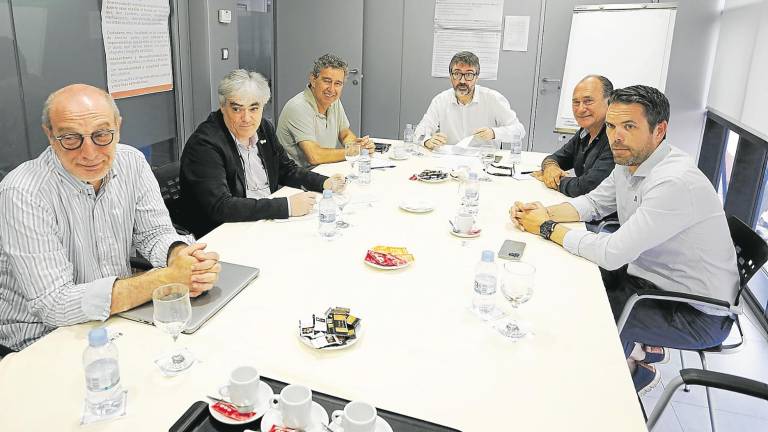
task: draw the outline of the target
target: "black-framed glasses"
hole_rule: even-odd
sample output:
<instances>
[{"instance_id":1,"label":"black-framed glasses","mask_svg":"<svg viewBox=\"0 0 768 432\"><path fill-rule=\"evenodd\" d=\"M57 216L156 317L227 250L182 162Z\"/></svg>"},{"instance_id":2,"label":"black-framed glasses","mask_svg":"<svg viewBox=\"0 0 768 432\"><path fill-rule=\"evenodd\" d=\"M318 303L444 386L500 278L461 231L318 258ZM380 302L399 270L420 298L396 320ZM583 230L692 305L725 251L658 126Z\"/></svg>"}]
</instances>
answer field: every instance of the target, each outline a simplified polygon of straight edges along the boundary
<instances>
[{"instance_id":1,"label":"black-framed glasses","mask_svg":"<svg viewBox=\"0 0 768 432\"><path fill-rule=\"evenodd\" d=\"M463 76L465 80L469 82L473 81L477 76L478 75L474 72L467 72L463 73L458 71L453 71L455 72L451 72L451 76L454 80L459 81Z\"/></svg>"},{"instance_id":2,"label":"black-framed glasses","mask_svg":"<svg viewBox=\"0 0 768 432\"><path fill-rule=\"evenodd\" d=\"M62 147L68 150L75 150L81 147L84 141L84 135L76 133L71 133L53 137L58 140ZM116 130L108 129L106 130L97 130L90 134L91 141L98 146L109 146L113 141Z\"/></svg>"}]
</instances>

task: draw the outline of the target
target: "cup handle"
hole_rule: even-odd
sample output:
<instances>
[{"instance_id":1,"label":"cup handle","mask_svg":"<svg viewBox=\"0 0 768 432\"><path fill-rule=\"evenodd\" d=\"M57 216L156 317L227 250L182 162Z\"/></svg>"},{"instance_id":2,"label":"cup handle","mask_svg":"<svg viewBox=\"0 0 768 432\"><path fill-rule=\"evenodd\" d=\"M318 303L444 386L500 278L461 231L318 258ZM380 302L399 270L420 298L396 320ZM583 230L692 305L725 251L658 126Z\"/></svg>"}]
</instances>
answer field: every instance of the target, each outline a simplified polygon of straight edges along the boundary
<instances>
[{"instance_id":1,"label":"cup handle","mask_svg":"<svg viewBox=\"0 0 768 432\"><path fill-rule=\"evenodd\" d=\"M219 393L224 399L229 398L229 387L230 386L226 385L219 388Z\"/></svg>"},{"instance_id":2,"label":"cup handle","mask_svg":"<svg viewBox=\"0 0 768 432\"><path fill-rule=\"evenodd\" d=\"M331 423L333 423L340 426L341 422L341 416L343 415L343 411L341 410L336 410L332 412L331 417Z\"/></svg>"},{"instance_id":3,"label":"cup handle","mask_svg":"<svg viewBox=\"0 0 768 432\"><path fill-rule=\"evenodd\" d=\"M277 396L273 396L270 400L269 402L270 406L274 409L279 410L279 399Z\"/></svg>"}]
</instances>

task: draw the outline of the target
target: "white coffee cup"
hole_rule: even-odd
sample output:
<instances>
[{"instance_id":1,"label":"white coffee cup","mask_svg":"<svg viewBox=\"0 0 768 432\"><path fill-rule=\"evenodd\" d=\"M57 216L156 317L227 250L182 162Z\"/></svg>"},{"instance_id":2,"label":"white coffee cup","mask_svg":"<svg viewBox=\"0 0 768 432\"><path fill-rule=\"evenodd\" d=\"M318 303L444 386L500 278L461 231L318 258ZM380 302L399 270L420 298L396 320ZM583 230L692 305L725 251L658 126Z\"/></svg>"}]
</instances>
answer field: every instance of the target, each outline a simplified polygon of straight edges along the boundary
<instances>
[{"instance_id":1,"label":"white coffee cup","mask_svg":"<svg viewBox=\"0 0 768 432\"><path fill-rule=\"evenodd\" d=\"M281 412L283 426L294 428L305 429L312 424L312 392L308 387L296 384L292 384L283 388L279 395L272 398L271 403L272 407Z\"/></svg>"},{"instance_id":2,"label":"white coffee cup","mask_svg":"<svg viewBox=\"0 0 768 432\"><path fill-rule=\"evenodd\" d=\"M343 429L336 428L336 432L374 432L376 428L377 411L375 407L365 402L359 401L351 401L345 406L344 410L337 410L332 413L331 417L333 423Z\"/></svg>"},{"instance_id":3,"label":"white coffee cup","mask_svg":"<svg viewBox=\"0 0 768 432\"><path fill-rule=\"evenodd\" d=\"M458 213L454 218L454 226L456 230L460 233L465 234L469 234L471 230L474 225L474 216L470 214L464 213Z\"/></svg>"},{"instance_id":4,"label":"white coffee cup","mask_svg":"<svg viewBox=\"0 0 768 432\"><path fill-rule=\"evenodd\" d=\"M239 412L253 412L255 407L259 404L259 396L260 376L256 368L249 366L238 366L230 373L229 384L220 388L219 393L225 398L229 398L233 405L235 405Z\"/></svg>"}]
</instances>

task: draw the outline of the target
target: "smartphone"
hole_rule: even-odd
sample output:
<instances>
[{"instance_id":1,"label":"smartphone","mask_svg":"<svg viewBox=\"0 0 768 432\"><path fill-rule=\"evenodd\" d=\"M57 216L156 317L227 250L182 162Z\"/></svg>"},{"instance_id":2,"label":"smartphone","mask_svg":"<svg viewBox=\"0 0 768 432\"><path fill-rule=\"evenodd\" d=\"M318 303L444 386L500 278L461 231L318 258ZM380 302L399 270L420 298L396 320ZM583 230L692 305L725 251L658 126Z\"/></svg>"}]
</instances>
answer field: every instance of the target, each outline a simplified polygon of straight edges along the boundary
<instances>
[{"instance_id":1,"label":"smartphone","mask_svg":"<svg viewBox=\"0 0 768 432\"><path fill-rule=\"evenodd\" d=\"M498 253L498 258L503 259L515 261L519 261L521 258L526 245L524 242L515 241L511 240L505 240L500 249Z\"/></svg>"}]
</instances>

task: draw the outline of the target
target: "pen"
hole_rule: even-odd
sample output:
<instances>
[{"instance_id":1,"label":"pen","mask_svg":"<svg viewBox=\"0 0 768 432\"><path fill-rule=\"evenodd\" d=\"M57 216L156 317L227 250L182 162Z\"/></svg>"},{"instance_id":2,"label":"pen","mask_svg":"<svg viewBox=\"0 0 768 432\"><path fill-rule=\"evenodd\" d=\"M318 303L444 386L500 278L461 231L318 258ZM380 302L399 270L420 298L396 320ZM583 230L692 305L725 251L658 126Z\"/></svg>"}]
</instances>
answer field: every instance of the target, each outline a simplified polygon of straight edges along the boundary
<instances>
[{"instance_id":1,"label":"pen","mask_svg":"<svg viewBox=\"0 0 768 432\"><path fill-rule=\"evenodd\" d=\"M385 166L381 166L371 167L372 171L374 169L393 168L397 166L394 165L389 165Z\"/></svg>"}]
</instances>

